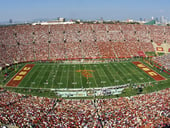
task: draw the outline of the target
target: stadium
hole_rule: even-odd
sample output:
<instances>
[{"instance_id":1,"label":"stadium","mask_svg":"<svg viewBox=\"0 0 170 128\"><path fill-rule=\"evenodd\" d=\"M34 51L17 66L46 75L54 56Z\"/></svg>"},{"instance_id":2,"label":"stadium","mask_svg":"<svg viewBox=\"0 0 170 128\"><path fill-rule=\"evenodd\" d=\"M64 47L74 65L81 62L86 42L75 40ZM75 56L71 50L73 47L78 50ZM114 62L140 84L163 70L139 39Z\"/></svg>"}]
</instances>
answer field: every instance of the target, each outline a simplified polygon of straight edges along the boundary
<instances>
[{"instance_id":1,"label":"stadium","mask_svg":"<svg viewBox=\"0 0 170 128\"><path fill-rule=\"evenodd\" d=\"M170 126L170 88L170 26L162 26L138 24L129 24L120 22L111 24L96 23L45 25L33 25L29 24L4 26L0 27L0 84L1 88L0 95L0 123L4 125L20 127L108 127L166 127Z\"/></svg>"}]
</instances>

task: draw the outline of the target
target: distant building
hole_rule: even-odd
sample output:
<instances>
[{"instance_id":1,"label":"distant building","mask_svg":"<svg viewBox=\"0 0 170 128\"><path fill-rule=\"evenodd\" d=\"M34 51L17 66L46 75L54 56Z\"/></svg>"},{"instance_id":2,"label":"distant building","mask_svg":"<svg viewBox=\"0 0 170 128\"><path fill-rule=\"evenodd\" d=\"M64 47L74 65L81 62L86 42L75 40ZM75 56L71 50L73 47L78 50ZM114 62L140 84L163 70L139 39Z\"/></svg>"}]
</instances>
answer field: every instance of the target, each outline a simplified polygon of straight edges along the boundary
<instances>
[{"instance_id":1,"label":"distant building","mask_svg":"<svg viewBox=\"0 0 170 128\"><path fill-rule=\"evenodd\" d=\"M134 20L132 19L127 19L127 22L134 22Z\"/></svg>"},{"instance_id":2,"label":"distant building","mask_svg":"<svg viewBox=\"0 0 170 128\"><path fill-rule=\"evenodd\" d=\"M160 18L160 23L165 24L167 24L167 20L166 17L162 16Z\"/></svg>"},{"instance_id":3,"label":"distant building","mask_svg":"<svg viewBox=\"0 0 170 128\"><path fill-rule=\"evenodd\" d=\"M9 23L12 24L13 22L13 20L11 19L9 19Z\"/></svg>"},{"instance_id":4,"label":"distant building","mask_svg":"<svg viewBox=\"0 0 170 128\"><path fill-rule=\"evenodd\" d=\"M155 18L156 22L160 22L159 21L158 17Z\"/></svg>"},{"instance_id":5,"label":"distant building","mask_svg":"<svg viewBox=\"0 0 170 128\"><path fill-rule=\"evenodd\" d=\"M65 22L65 18L63 18L59 17L58 20L56 20L44 22L33 23L32 25L39 25L37 24L42 25L48 25L61 24L74 24L76 22L72 21L69 21Z\"/></svg>"},{"instance_id":6,"label":"distant building","mask_svg":"<svg viewBox=\"0 0 170 128\"><path fill-rule=\"evenodd\" d=\"M60 22L65 22L65 18L60 17L58 20Z\"/></svg>"}]
</instances>

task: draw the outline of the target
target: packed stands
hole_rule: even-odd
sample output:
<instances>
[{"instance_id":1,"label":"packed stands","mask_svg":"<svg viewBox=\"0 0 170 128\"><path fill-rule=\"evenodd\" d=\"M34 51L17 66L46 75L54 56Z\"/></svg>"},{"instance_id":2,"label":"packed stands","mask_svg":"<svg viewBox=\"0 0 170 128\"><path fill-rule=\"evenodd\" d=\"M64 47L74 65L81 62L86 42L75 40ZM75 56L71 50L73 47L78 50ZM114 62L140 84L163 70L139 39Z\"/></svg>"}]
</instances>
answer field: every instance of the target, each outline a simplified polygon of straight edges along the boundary
<instances>
[{"instance_id":1,"label":"packed stands","mask_svg":"<svg viewBox=\"0 0 170 128\"><path fill-rule=\"evenodd\" d=\"M27 25L5 26L0 27L0 67L4 67L7 65L19 62L47 60L61 60L84 59L107 58L129 58L139 56L139 53L154 52L153 42L160 46L164 43L170 44L170 27L164 27L130 24L132 25L122 24L73 24L71 25ZM0 89L0 125L11 125L21 127L90 127L164 127L170 125L170 108L169 110L170 102L170 89L167 89L149 94L141 95L130 97L111 99L78 100L51 99L42 97L26 96L22 94L19 94L2 89ZM169 54L164 56L154 58L155 61L169 69Z\"/></svg>"},{"instance_id":2,"label":"packed stands","mask_svg":"<svg viewBox=\"0 0 170 128\"><path fill-rule=\"evenodd\" d=\"M136 37L138 41L143 43L144 42L151 42L151 38L150 40L149 33L148 26L144 25L134 25L134 32Z\"/></svg>"},{"instance_id":3,"label":"packed stands","mask_svg":"<svg viewBox=\"0 0 170 128\"><path fill-rule=\"evenodd\" d=\"M166 27L165 30L165 38L167 43L170 44L170 35L169 37L170 33L170 27Z\"/></svg>"},{"instance_id":4,"label":"packed stands","mask_svg":"<svg viewBox=\"0 0 170 128\"><path fill-rule=\"evenodd\" d=\"M81 43L83 55L83 58L91 59L95 58L93 59L98 58L100 57L99 49L98 51L97 43L96 42L90 43L92 42L83 42L85 43Z\"/></svg>"},{"instance_id":5,"label":"packed stands","mask_svg":"<svg viewBox=\"0 0 170 128\"><path fill-rule=\"evenodd\" d=\"M37 127L35 128L44 127L96 127L131 127L166 127L170 126L170 111L169 107L170 99L170 89L167 89L160 91L148 94L135 96L131 97L127 97L114 99L104 99L82 100L75 100L53 99L41 97L30 96L26 96L1 89L0 94L0 125L11 125L21 127Z\"/></svg>"},{"instance_id":6,"label":"packed stands","mask_svg":"<svg viewBox=\"0 0 170 128\"><path fill-rule=\"evenodd\" d=\"M154 57L153 57L152 61L153 59L153 65L159 69L160 69L165 72L169 74L170 74L170 54L166 54L166 55Z\"/></svg>"},{"instance_id":7,"label":"packed stands","mask_svg":"<svg viewBox=\"0 0 170 128\"><path fill-rule=\"evenodd\" d=\"M161 26L153 26L152 25L148 26L148 27L150 31L149 30L150 34L151 41L152 39L153 41L154 42L158 44L164 43L165 39L166 41L165 32L165 27Z\"/></svg>"},{"instance_id":8,"label":"packed stands","mask_svg":"<svg viewBox=\"0 0 170 128\"><path fill-rule=\"evenodd\" d=\"M113 42L98 42L97 45L98 43L98 47L100 52L101 58L116 58L115 55L114 49L113 46Z\"/></svg>"},{"instance_id":9,"label":"packed stands","mask_svg":"<svg viewBox=\"0 0 170 128\"><path fill-rule=\"evenodd\" d=\"M127 50L126 43L124 42L117 42L113 43L113 46L116 53L119 59L120 58L131 58L131 56L128 49Z\"/></svg>"},{"instance_id":10,"label":"packed stands","mask_svg":"<svg viewBox=\"0 0 170 128\"><path fill-rule=\"evenodd\" d=\"M132 57L139 56L138 52L153 52L157 49L154 49L153 42L158 46L163 43L170 44L169 36L170 31L169 27L143 25L131 24L74 24L68 25L25 25L3 26L0 27L0 56L0 65L11 64L17 62L33 61L44 60L63 60L67 59L72 60L72 59L101 58L103 57L108 58L115 58Z\"/></svg>"}]
</instances>

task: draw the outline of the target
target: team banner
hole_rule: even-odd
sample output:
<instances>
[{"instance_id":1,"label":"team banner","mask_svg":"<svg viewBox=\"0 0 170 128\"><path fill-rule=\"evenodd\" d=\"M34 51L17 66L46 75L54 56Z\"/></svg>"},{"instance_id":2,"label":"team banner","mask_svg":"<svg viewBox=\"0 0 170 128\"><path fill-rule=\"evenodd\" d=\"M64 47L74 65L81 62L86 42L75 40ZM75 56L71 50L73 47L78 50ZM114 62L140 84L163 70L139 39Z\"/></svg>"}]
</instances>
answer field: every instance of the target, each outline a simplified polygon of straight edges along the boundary
<instances>
[{"instance_id":1,"label":"team banner","mask_svg":"<svg viewBox=\"0 0 170 128\"><path fill-rule=\"evenodd\" d=\"M159 74L148 67L146 66L142 63L138 61L137 62L133 62L134 65L135 63L135 65L146 73L150 76L157 81L165 80L166 79Z\"/></svg>"},{"instance_id":2,"label":"team banner","mask_svg":"<svg viewBox=\"0 0 170 128\"><path fill-rule=\"evenodd\" d=\"M29 71L33 68L34 64L29 64L25 65L12 79L6 84L6 86L17 87L24 77L27 75Z\"/></svg>"}]
</instances>

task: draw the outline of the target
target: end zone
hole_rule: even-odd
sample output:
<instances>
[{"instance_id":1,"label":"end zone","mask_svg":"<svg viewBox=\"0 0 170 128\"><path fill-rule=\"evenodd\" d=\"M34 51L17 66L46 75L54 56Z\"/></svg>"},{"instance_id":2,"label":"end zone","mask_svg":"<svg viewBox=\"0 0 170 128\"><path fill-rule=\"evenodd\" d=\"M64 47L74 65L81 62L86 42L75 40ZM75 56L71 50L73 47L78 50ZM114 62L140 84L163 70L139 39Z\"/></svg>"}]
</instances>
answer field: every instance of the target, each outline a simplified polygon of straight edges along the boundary
<instances>
[{"instance_id":1,"label":"end zone","mask_svg":"<svg viewBox=\"0 0 170 128\"><path fill-rule=\"evenodd\" d=\"M25 65L12 79L5 85L8 86L13 87L17 87L19 84L31 69L33 68L34 64L29 64Z\"/></svg>"},{"instance_id":2,"label":"end zone","mask_svg":"<svg viewBox=\"0 0 170 128\"><path fill-rule=\"evenodd\" d=\"M139 68L149 75L150 76L157 81L166 80L166 79L159 74L148 67L146 66L142 63L138 61L132 63L134 64Z\"/></svg>"}]
</instances>

